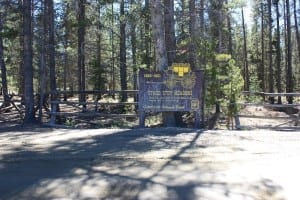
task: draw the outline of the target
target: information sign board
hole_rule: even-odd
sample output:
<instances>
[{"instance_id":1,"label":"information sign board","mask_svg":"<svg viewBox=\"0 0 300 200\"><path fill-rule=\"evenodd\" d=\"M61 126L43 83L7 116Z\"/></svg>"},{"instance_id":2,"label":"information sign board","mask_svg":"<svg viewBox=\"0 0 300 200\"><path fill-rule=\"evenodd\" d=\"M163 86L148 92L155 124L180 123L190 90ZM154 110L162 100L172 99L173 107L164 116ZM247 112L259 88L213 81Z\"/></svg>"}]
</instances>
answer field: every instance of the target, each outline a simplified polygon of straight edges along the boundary
<instances>
[{"instance_id":1,"label":"information sign board","mask_svg":"<svg viewBox=\"0 0 300 200\"><path fill-rule=\"evenodd\" d=\"M171 67L171 69L160 72L152 72L144 70L140 70L139 75L139 112L158 112L181 111L192 111L199 112L201 108L202 93L202 89L203 71L191 71L189 65L178 64Z\"/></svg>"}]
</instances>

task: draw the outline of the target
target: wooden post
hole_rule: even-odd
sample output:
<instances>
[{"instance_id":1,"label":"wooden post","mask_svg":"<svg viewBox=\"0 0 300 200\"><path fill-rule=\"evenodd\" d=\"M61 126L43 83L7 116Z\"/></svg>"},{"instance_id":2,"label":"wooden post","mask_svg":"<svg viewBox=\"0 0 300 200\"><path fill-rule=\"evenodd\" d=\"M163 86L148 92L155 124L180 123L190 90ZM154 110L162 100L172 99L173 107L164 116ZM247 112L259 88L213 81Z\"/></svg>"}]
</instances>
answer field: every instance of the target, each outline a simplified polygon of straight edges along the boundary
<instances>
[{"instance_id":1,"label":"wooden post","mask_svg":"<svg viewBox=\"0 0 300 200\"><path fill-rule=\"evenodd\" d=\"M239 117L237 114L234 116L235 124L235 128L238 130L242 129L241 128Z\"/></svg>"},{"instance_id":2,"label":"wooden post","mask_svg":"<svg viewBox=\"0 0 300 200\"><path fill-rule=\"evenodd\" d=\"M298 111L298 115L295 123L295 126L298 126L300 119L300 106L297 107Z\"/></svg>"},{"instance_id":3,"label":"wooden post","mask_svg":"<svg viewBox=\"0 0 300 200\"><path fill-rule=\"evenodd\" d=\"M51 107L51 112L50 125L54 125L56 121L56 117L57 107L57 103L52 103L53 105Z\"/></svg>"},{"instance_id":4,"label":"wooden post","mask_svg":"<svg viewBox=\"0 0 300 200\"><path fill-rule=\"evenodd\" d=\"M194 128L198 129L202 127L200 127L200 121L201 119L200 115L201 117L200 112L201 111L195 111L195 117Z\"/></svg>"},{"instance_id":5,"label":"wooden post","mask_svg":"<svg viewBox=\"0 0 300 200\"><path fill-rule=\"evenodd\" d=\"M145 126L145 117L146 115L144 111L140 111L139 114L139 126L140 128L144 128Z\"/></svg>"}]
</instances>

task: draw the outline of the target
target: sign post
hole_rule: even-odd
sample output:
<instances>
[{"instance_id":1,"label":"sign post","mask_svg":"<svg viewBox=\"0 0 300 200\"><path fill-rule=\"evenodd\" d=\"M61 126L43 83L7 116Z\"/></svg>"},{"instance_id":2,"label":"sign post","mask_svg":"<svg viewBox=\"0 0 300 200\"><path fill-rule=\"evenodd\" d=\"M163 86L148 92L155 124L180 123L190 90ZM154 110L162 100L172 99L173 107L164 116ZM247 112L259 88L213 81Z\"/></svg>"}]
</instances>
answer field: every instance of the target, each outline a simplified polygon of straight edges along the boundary
<instances>
[{"instance_id":1,"label":"sign post","mask_svg":"<svg viewBox=\"0 0 300 200\"><path fill-rule=\"evenodd\" d=\"M189 64L176 63L172 65L169 69L161 72L152 72L144 70L140 70L139 75L139 113L140 127L144 127L145 121L146 112L173 112L180 111L195 112L195 127L199 129L200 123L200 117L202 94L202 89L203 71L191 71Z\"/></svg>"}]
</instances>

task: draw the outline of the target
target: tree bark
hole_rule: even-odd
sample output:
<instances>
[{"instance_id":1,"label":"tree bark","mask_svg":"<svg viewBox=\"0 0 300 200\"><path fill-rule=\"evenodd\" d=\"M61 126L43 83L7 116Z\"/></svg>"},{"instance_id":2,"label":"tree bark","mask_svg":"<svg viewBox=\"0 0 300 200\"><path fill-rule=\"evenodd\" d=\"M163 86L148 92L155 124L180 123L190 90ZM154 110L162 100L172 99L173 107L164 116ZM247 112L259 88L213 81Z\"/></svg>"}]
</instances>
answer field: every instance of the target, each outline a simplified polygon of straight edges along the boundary
<instances>
[{"instance_id":1,"label":"tree bark","mask_svg":"<svg viewBox=\"0 0 300 200\"><path fill-rule=\"evenodd\" d=\"M24 0L23 3L23 22L24 40L23 45L24 53L23 57L24 63L24 82L25 84L24 91L25 109L24 124L31 124L36 122L34 110L34 96L33 91L34 93L33 86L33 72L32 57L33 53L32 48L32 15L31 11L32 1L30 0Z\"/></svg>"},{"instance_id":2,"label":"tree bark","mask_svg":"<svg viewBox=\"0 0 300 200\"><path fill-rule=\"evenodd\" d=\"M287 47L287 63L286 82L286 92L288 93L292 93L293 91L293 79L292 60L292 53L291 34L291 28L290 9L290 5L289 0L287 0L285 1L286 5L286 18L287 44L286 43ZM288 96L287 99L288 103L291 104L293 103L293 98L292 96Z\"/></svg>"},{"instance_id":3,"label":"tree bark","mask_svg":"<svg viewBox=\"0 0 300 200\"><path fill-rule=\"evenodd\" d=\"M294 20L296 35L297 45L298 57L300 63L300 39L299 26L297 16L297 5L296 0L294 0Z\"/></svg>"},{"instance_id":4,"label":"tree bark","mask_svg":"<svg viewBox=\"0 0 300 200\"><path fill-rule=\"evenodd\" d=\"M273 66L273 57L272 53L273 53L272 28L272 11L271 7L272 5L272 1L270 0L268 0L268 37L269 41L268 42L269 46L268 49L268 58L269 64L268 62L269 73L268 82L269 88L269 92L272 93L274 92L274 77ZM269 99L271 104L274 104L274 97L270 97L270 99Z\"/></svg>"},{"instance_id":5,"label":"tree bark","mask_svg":"<svg viewBox=\"0 0 300 200\"><path fill-rule=\"evenodd\" d=\"M79 91L85 91L85 30L86 32L85 27L86 27L85 22L86 24L85 17L85 8L86 0L79 0L79 4L78 23L78 85ZM79 97L79 101L84 103L85 101L86 103L86 95L84 94L80 94ZM86 106L85 103L83 106L83 110L85 110Z\"/></svg>"},{"instance_id":6,"label":"tree bark","mask_svg":"<svg viewBox=\"0 0 300 200\"><path fill-rule=\"evenodd\" d=\"M261 58L260 56L261 52L259 44L260 44L259 35L259 18L255 18L254 23L254 32L258 34L255 37L255 41L253 45L254 45L255 51L255 56L254 56L256 68L256 77L253 77L257 80L256 83L258 87L259 88L255 88L255 90L260 91L261 91L262 88L260 87L261 85L260 77L261 65Z\"/></svg>"},{"instance_id":7,"label":"tree bark","mask_svg":"<svg viewBox=\"0 0 300 200\"><path fill-rule=\"evenodd\" d=\"M97 33L96 58L96 66L94 67L98 68L96 70L96 78L94 88L96 90L103 90L104 88L104 79L102 75L103 75L104 70L102 64L102 43L101 20L101 1L99 0L97 0L97 5L96 9L98 21L97 22ZM101 94L98 94L97 96L97 100L100 100L101 98Z\"/></svg>"},{"instance_id":8,"label":"tree bark","mask_svg":"<svg viewBox=\"0 0 300 200\"><path fill-rule=\"evenodd\" d=\"M190 38L189 47L189 62L191 66L192 70L196 68L198 64L197 59L197 53L196 48L197 50L196 42L197 38L196 37L197 33L196 24L196 15L195 0L190 0L189 3L189 18L190 16L189 25Z\"/></svg>"},{"instance_id":9,"label":"tree bark","mask_svg":"<svg viewBox=\"0 0 300 200\"><path fill-rule=\"evenodd\" d=\"M54 26L54 9L53 0L47 0L48 8L48 20L47 20L49 23L49 60L50 78L50 88L51 92L55 92L57 90L56 77L55 55L55 41L54 37L55 33ZM56 96L52 96L51 100L56 100Z\"/></svg>"},{"instance_id":10,"label":"tree bark","mask_svg":"<svg viewBox=\"0 0 300 200\"><path fill-rule=\"evenodd\" d=\"M39 42L38 40L39 48L39 83L40 83L39 87L39 91L38 100L39 100L38 104L39 112L38 119L41 123L42 119L43 111L42 112L44 101L43 103L44 97L43 99L46 88L46 47L47 35L46 30L48 30L48 22L47 18L48 14L47 3L45 0L44 3L42 5L42 16L41 27L39 33Z\"/></svg>"},{"instance_id":11,"label":"tree bark","mask_svg":"<svg viewBox=\"0 0 300 200\"><path fill-rule=\"evenodd\" d=\"M68 74L69 68L69 56L67 50L69 46L70 34L70 23L68 19L68 16L70 12L70 4L67 2L65 6L64 15L64 28L65 32L64 37L64 55L63 78L63 87L65 92L67 89L67 81L69 78L69 72ZM64 94L64 101L67 101L67 94Z\"/></svg>"},{"instance_id":12,"label":"tree bark","mask_svg":"<svg viewBox=\"0 0 300 200\"><path fill-rule=\"evenodd\" d=\"M114 32L112 28L111 31L111 49L112 47L111 56L111 62L112 60L111 67L111 87L112 91L115 91L116 87L115 78L115 46L114 39L115 41ZM111 6L111 11L113 16L114 16L114 3L112 3ZM111 26L114 26L114 20L115 22L114 17L111 17ZM113 98L115 98L115 94L113 92Z\"/></svg>"},{"instance_id":13,"label":"tree bark","mask_svg":"<svg viewBox=\"0 0 300 200\"><path fill-rule=\"evenodd\" d=\"M174 0L164 0L164 15L165 33L166 48L168 61L168 66L172 65L173 61L174 62L176 54L176 46L175 29L174 10Z\"/></svg>"},{"instance_id":14,"label":"tree bark","mask_svg":"<svg viewBox=\"0 0 300 200\"><path fill-rule=\"evenodd\" d=\"M210 12L210 16L209 16L212 22L211 34L213 39L216 43L215 51L219 54L221 53L225 53L226 49L224 45L223 36L224 32L223 34L224 25L223 18L224 0L220 1L214 0L215 1L211 1L211 6L212 12ZM216 101L215 104L215 113L211 120L213 121L212 123L214 126L218 119L221 112L220 103L221 102ZM221 94L217 93L216 95L217 97L215 98L219 99Z\"/></svg>"},{"instance_id":15,"label":"tree bark","mask_svg":"<svg viewBox=\"0 0 300 200\"><path fill-rule=\"evenodd\" d=\"M260 86L263 92L266 92L265 79L265 49L265 45L264 36L265 38L264 29L264 13L265 15L264 9L264 5L265 4L261 3L261 64L259 72L259 76Z\"/></svg>"},{"instance_id":16,"label":"tree bark","mask_svg":"<svg viewBox=\"0 0 300 200\"><path fill-rule=\"evenodd\" d=\"M18 5L20 9L21 10L20 15L21 20L20 27L22 27L19 36L19 41L20 51L19 53L21 59L24 55L24 48L22 48L24 45L24 39L23 22L24 18L23 9L23 0L18 0ZM22 58L21 60L19 63L19 77L20 77L18 81L18 94L22 96L21 102L24 102L24 88L25 84L24 79L24 60Z\"/></svg>"},{"instance_id":17,"label":"tree bark","mask_svg":"<svg viewBox=\"0 0 300 200\"><path fill-rule=\"evenodd\" d=\"M137 34L136 36L137 27L136 29L137 24L135 20L131 20L131 33L130 31L131 41L132 56L133 72L133 89L136 90L138 89L138 74L137 57ZM133 6L135 2L134 0L131 0L131 6ZM134 101L136 102L138 101L137 97L135 94ZM134 15L134 13L131 14Z\"/></svg>"},{"instance_id":18,"label":"tree bark","mask_svg":"<svg viewBox=\"0 0 300 200\"><path fill-rule=\"evenodd\" d=\"M276 48L276 65L277 69L276 76L276 82L277 90L280 94L282 92L281 77L282 73L281 66L281 51L280 28L280 17L278 0L275 2L276 12ZM278 104L282 104L281 96L279 96L278 99Z\"/></svg>"},{"instance_id":19,"label":"tree bark","mask_svg":"<svg viewBox=\"0 0 300 200\"><path fill-rule=\"evenodd\" d=\"M5 63L4 58L4 52L3 39L1 34L0 35L0 61L1 75L1 79L2 87L0 89L0 93L2 93L4 98L4 101L1 107L6 107L10 105L10 100L8 92L7 76L7 72ZM0 33L2 32L3 28L3 25L1 13L0 14ZM2 88L2 92L1 90Z\"/></svg>"},{"instance_id":20,"label":"tree bark","mask_svg":"<svg viewBox=\"0 0 300 200\"><path fill-rule=\"evenodd\" d=\"M48 42L49 42L48 46L49 66L50 85L51 95L51 101L55 101L57 100L57 96L56 92L57 90L56 77L55 55L55 41L54 37L55 33L54 26L54 4L53 0L47 0L46 3L47 14L48 30ZM56 112L60 109L52 104L51 105L51 110L52 112ZM45 99L41 96L42 98L40 99Z\"/></svg>"},{"instance_id":21,"label":"tree bark","mask_svg":"<svg viewBox=\"0 0 300 200\"><path fill-rule=\"evenodd\" d=\"M163 11L163 5L161 1L162 0L151 0L151 7L150 5L151 13L151 17L153 33L154 42L156 50L155 52L156 54L156 65L157 70L162 71L166 69L167 69L168 65L167 53L166 49L164 24ZM176 126L175 118L173 112L163 112L163 122L164 126Z\"/></svg>"},{"instance_id":22,"label":"tree bark","mask_svg":"<svg viewBox=\"0 0 300 200\"><path fill-rule=\"evenodd\" d=\"M200 18L200 32L201 38L204 42L205 38L205 34L206 30L205 25L205 11L204 13L205 5L205 0L200 0L200 14L199 12ZM205 76L202 81L202 88L203 94L201 100L201 118L200 127L203 128L205 127L205 101L206 85ZM206 56L207 57L206 53L207 53L206 47L203 48L205 49L203 52L199 59L200 59L200 69L205 70L206 68L207 60Z\"/></svg>"},{"instance_id":23,"label":"tree bark","mask_svg":"<svg viewBox=\"0 0 300 200\"><path fill-rule=\"evenodd\" d=\"M156 49L155 53L157 70L161 71L167 69L168 65L167 55L165 37L164 26L163 9L163 5L161 1L162 0L151 0L151 18L153 33L154 42Z\"/></svg>"},{"instance_id":24,"label":"tree bark","mask_svg":"<svg viewBox=\"0 0 300 200\"><path fill-rule=\"evenodd\" d=\"M247 44L247 38L245 25L244 16L244 11L243 7L241 11L242 15L242 19L243 35L243 48L244 64L244 91L249 91L250 80L249 79L249 72L248 61Z\"/></svg>"},{"instance_id":25,"label":"tree bark","mask_svg":"<svg viewBox=\"0 0 300 200\"><path fill-rule=\"evenodd\" d=\"M151 22L150 5L149 0L145 0L145 10L146 14L145 19L145 34L144 38L145 42L145 63L147 67L147 69L150 69L151 61L151 31L150 26Z\"/></svg>"},{"instance_id":26,"label":"tree bark","mask_svg":"<svg viewBox=\"0 0 300 200\"><path fill-rule=\"evenodd\" d=\"M120 73L121 89L122 91L127 90L127 78L126 53L126 28L125 9L125 5L124 0L121 0L120 7L120 47L119 45L120 51ZM121 95L121 102L126 102L127 100L127 94L126 92L122 92Z\"/></svg>"},{"instance_id":27,"label":"tree bark","mask_svg":"<svg viewBox=\"0 0 300 200\"><path fill-rule=\"evenodd\" d=\"M168 63L168 66L171 66L173 62L174 63L176 55L176 44L175 29L174 10L174 0L164 0L164 19L165 35L166 47ZM178 126L184 126L183 120L182 117L183 113L181 112L174 112L174 117L170 113L169 115L170 119L168 123L172 124L175 123L177 127ZM196 46L194 46L193 50L195 53L196 49ZM175 122L172 122L173 118L174 118L175 118ZM193 67L195 66L194 64Z\"/></svg>"}]
</instances>

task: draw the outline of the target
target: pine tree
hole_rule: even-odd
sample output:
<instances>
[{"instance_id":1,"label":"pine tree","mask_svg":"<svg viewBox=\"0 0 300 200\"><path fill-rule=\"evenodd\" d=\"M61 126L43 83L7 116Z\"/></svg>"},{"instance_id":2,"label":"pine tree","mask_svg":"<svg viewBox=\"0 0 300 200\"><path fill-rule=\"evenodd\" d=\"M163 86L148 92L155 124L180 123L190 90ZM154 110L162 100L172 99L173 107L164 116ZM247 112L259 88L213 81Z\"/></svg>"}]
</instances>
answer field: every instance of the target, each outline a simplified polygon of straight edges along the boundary
<instances>
[{"instance_id":1,"label":"pine tree","mask_svg":"<svg viewBox=\"0 0 300 200\"><path fill-rule=\"evenodd\" d=\"M24 53L23 57L24 61L24 84L25 82L24 90L25 112L24 120L24 124L29 124L34 123L36 122L34 109L33 78L33 69L32 58L33 54L32 45L32 15L31 4L32 4L31 0L24 0L23 3L23 22L24 40L23 45Z\"/></svg>"}]
</instances>

